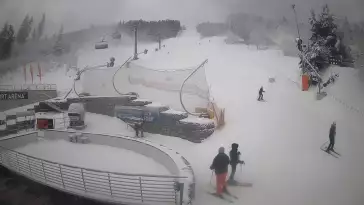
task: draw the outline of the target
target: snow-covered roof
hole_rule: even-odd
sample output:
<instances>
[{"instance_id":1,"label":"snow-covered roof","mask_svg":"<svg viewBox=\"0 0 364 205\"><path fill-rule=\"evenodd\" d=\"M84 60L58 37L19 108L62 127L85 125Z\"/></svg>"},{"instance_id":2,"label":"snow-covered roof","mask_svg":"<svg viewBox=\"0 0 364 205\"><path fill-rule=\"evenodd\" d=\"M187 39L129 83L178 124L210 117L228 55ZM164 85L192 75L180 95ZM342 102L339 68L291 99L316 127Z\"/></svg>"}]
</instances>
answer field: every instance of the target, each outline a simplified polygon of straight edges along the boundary
<instances>
[{"instance_id":1,"label":"snow-covered roof","mask_svg":"<svg viewBox=\"0 0 364 205\"><path fill-rule=\"evenodd\" d=\"M158 102L154 102L152 103L144 106L149 107L154 107L158 108L158 107L162 108L163 107L167 107L167 106L162 104Z\"/></svg>"},{"instance_id":2,"label":"snow-covered roof","mask_svg":"<svg viewBox=\"0 0 364 205\"><path fill-rule=\"evenodd\" d=\"M180 122L185 122L199 124L209 124L214 123L214 121L210 119L204 118L191 117L184 119L180 120Z\"/></svg>"},{"instance_id":3,"label":"snow-covered roof","mask_svg":"<svg viewBox=\"0 0 364 205\"><path fill-rule=\"evenodd\" d=\"M172 110L174 109L170 109L162 112L161 113L169 114L182 115L186 115L187 113L182 111Z\"/></svg>"},{"instance_id":4,"label":"snow-covered roof","mask_svg":"<svg viewBox=\"0 0 364 205\"><path fill-rule=\"evenodd\" d=\"M140 98L133 100L133 102L153 102L151 100L147 99L138 99Z\"/></svg>"},{"instance_id":5,"label":"snow-covered roof","mask_svg":"<svg viewBox=\"0 0 364 205\"><path fill-rule=\"evenodd\" d=\"M51 112L37 112L39 113L35 113L36 118L40 118L53 119L63 118L63 113Z\"/></svg>"},{"instance_id":6,"label":"snow-covered roof","mask_svg":"<svg viewBox=\"0 0 364 205\"><path fill-rule=\"evenodd\" d=\"M49 102L64 102L64 103L68 101L65 99L59 98L56 98L47 100L45 101Z\"/></svg>"},{"instance_id":7,"label":"snow-covered roof","mask_svg":"<svg viewBox=\"0 0 364 205\"><path fill-rule=\"evenodd\" d=\"M84 107L82 103L74 103L70 104L70 105L68 109L68 112L73 113L80 113L80 114L85 112L85 111Z\"/></svg>"}]
</instances>

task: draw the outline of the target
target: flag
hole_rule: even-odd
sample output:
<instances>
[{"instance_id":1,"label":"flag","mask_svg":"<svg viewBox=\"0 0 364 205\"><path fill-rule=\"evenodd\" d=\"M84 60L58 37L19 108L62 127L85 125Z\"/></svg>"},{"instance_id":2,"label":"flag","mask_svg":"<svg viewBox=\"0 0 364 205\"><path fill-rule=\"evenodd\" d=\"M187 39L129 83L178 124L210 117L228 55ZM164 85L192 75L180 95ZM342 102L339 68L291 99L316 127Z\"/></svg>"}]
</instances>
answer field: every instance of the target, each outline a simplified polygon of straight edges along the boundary
<instances>
[{"instance_id":1,"label":"flag","mask_svg":"<svg viewBox=\"0 0 364 205\"><path fill-rule=\"evenodd\" d=\"M31 63L30 66L30 71L32 82L33 85L33 69Z\"/></svg>"},{"instance_id":2,"label":"flag","mask_svg":"<svg viewBox=\"0 0 364 205\"><path fill-rule=\"evenodd\" d=\"M23 67L24 71L24 75L25 83L26 85L26 79L27 81L26 76L27 76L26 69L26 63Z\"/></svg>"},{"instance_id":3,"label":"flag","mask_svg":"<svg viewBox=\"0 0 364 205\"><path fill-rule=\"evenodd\" d=\"M40 64L38 61L38 68L40 83L42 80L42 76Z\"/></svg>"}]
</instances>

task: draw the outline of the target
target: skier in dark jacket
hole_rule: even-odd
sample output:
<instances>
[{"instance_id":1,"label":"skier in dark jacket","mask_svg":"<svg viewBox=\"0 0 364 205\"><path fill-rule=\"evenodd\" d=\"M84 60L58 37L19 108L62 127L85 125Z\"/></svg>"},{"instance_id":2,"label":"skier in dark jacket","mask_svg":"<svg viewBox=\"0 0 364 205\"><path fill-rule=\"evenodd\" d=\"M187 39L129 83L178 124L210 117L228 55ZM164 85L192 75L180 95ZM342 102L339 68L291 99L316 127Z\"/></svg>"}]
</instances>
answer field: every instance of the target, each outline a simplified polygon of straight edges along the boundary
<instances>
[{"instance_id":1,"label":"skier in dark jacket","mask_svg":"<svg viewBox=\"0 0 364 205\"><path fill-rule=\"evenodd\" d=\"M258 101L264 100L263 99L263 93L265 92L263 88L263 85L259 90L259 94Z\"/></svg>"},{"instance_id":2,"label":"skier in dark jacket","mask_svg":"<svg viewBox=\"0 0 364 205\"><path fill-rule=\"evenodd\" d=\"M228 192L226 186L226 179L228 172L228 166L230 161L229 157L225 154L225 150L224 147L221 147L220 146L218 155L214 158L212 165L211 164L210 169L215 171L216 179L217 192L216 193L217 196L222 197L223 190L225 192Z\"/></svg>"},{"instance_id":3,"label":"skier in dark jacket","mask_svg":"<svg viewBox=\"0 0 364 205\"><path fill-rule=\"evenodd\" d=\"M330 143L326 150L326 152L334 151L335 140L336 132L336 122L333 122L330 128L329 135L329 139Z\"/></svg>"},{"instance_id":4,"label":"skier in dark jacket","mask_svg":"<svg viewBox=\"0 0 364 205\"><path fill-rule=\"evenodd\" d=\"M134 129L136 133L136 137L139 137L139 133L140 133L140 137L142 137L143 139L144 135L144 131L143 129L144 121L140 122L136 122L134 125Z\"/></svg>"},{"instance_id":5,"label":"skier in dark jacket","mask_svg":"<svg viewBox=\"0 0 364 205\"><path fill-rule=\"evenodd\" d=\"M115 58L113 57L111 57L110 60L111 61L107 63L107 67L114 67L115 62Z\"/></svg>"},{"instance_id":6,"label":"skier in dark jacket","mask_svg":"<svg viewBox=\"0 0 364 205\"><path fill-rule=\"evenodd\" d=\"M232 168L228 183L230 184L234 184L235 182L234 178L236 170L237 164L245 164L245 162L240 160L240 156L241 154L238 150L239 145L237 143L233 143L232 146L232 148L229 154L230 154L230 164Z\"/></svg>"}]
</instances>

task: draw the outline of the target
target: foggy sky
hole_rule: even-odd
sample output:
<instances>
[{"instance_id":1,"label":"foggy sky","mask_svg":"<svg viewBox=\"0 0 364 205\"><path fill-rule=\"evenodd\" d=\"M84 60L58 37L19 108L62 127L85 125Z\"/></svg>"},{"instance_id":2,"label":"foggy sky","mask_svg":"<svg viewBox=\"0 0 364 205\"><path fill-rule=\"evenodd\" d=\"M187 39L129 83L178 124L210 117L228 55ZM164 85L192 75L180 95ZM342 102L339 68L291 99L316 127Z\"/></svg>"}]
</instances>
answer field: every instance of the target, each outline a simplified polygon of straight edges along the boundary
<instances>
[{"instance_id":1,"label":"foggy sky","mask_svg":"<svg viewBox=\"0 0 364 205\"><path fill-rule=\"evenodd\" d=\"M183 25L192 25L204 21L224 21L227 15L234 12L242 12L255 13L266 17L275 18L280 18L284 15L288 18L293 18L293 14L290 6L293 2L297 5L299 20L306 23L310 8L318 8L325 3L328 3L333 12L339 16L347 16L354 21L364 20L364 0L0 0L0 25L7 21L18 27L26 14L34 16L35 22L38 23L44 11L47 17L46 34L54 34L58 29L62 23L67 31L75 30L88 27L92 24L96 25L112 23L122 20L139 19L151 20L166 19L174 19L181 20Z\"/></svg>"}]
</instances>

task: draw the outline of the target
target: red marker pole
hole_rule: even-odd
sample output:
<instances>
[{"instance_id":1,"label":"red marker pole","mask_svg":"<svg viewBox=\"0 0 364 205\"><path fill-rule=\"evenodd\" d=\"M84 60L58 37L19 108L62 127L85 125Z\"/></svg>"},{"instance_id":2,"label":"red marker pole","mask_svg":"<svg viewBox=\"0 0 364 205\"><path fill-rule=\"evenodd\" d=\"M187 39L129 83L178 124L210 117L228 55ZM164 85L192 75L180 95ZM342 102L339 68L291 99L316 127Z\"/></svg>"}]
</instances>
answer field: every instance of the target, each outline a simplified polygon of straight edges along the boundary
<instances>
[{"instance_id":1,"label":"red marker pole","mask_svg":"<svg viewBox=\"0 0 364 205\"><path fill-rule=\"evenodd\" d=\"M27 76L26 69L26 63L23 67L24 72L24 76L25 84L26 84L27 77L25 76Z\"/></svg>"},{"instance_id":2,"label":"red marker pole","mask_svg":"<svg viewBox=\"0 0 364 205\"><path fill-rule=\"evenodd\" d=\"M31 63L30 65L30 71L32 82L32 84L34 84L33 81L33 69Z\"/></svg>"},{"instance_id":3,"label":"red marker pole","mask_svg":"<svg viewBox=\"0 0 364 205\"><path fill-rule=\"evenodd\" d=\"M40 82L42 82L42 76L40 64L38 61L38 69Z\"/></svg>"}]
</instances>

